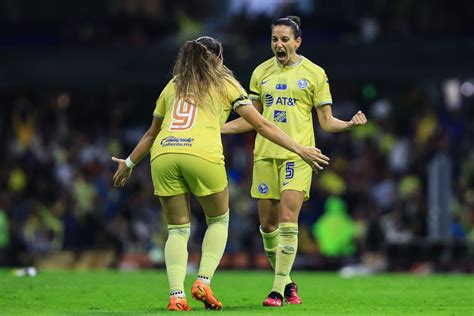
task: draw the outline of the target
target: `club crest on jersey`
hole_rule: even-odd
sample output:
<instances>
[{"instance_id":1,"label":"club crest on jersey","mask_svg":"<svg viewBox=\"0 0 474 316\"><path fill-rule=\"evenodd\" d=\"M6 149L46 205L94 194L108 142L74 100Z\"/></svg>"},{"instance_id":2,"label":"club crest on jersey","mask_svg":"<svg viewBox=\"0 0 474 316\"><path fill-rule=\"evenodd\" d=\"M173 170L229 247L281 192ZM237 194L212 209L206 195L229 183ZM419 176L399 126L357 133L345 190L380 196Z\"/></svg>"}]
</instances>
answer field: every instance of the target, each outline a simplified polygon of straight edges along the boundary
<instances>
[{"instance_id":1,"label":"club crest on jersey","mask_svg":"<svg viewBox=\"0 0 474 316\"><path fill-rule=\"evenodd\" d=\"M267 194L268 192L268 186L267 184L262 182L258 185L258 189L261 194Z\"/></svg>"},{"instance_id":2,"label":"club crest on jersey","mask_svg":"<svg viewBox=\"0 0 474 316\"><path fill-rule=\"evenodd\" d=\"M307 80L302 78L303 79L299 79L297 83L298 88L301 89L306 89L307 85L308 87L308 82Z\"/></svg>"},{"instance_id":3,"label":"club crest on jersey","mask_svg":"<svg viewBox=\"0 0 474 316\"><path fill-rule=\"evenodd\" d=\"M270 94L266 94L265 97L265 104L268 108L269 107L273 104L274 99L272 95Z\"/></svg>"},{"instance_id":4,"label":"club crest on jersey","mask_svg":"<svg viewBox=\"0 0 474 316\"><path fill-rule=\"evenodd\" d=\"M274 112L274 120L275 122L286 123L287 121L286 111L282 111L276 110Z\"/></svg>"}]
</instances>

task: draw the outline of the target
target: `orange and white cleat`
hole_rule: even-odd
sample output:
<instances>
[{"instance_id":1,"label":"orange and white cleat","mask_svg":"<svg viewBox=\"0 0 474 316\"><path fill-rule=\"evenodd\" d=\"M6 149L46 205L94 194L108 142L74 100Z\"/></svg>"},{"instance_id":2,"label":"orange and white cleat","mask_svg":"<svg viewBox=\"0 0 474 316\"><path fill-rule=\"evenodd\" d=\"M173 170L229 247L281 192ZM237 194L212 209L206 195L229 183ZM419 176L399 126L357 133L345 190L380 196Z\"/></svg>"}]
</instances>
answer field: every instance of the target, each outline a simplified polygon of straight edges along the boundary
<instances>
[{"instance_id":1,"label":"orange and white cleat","mask_svg":"<svg viewBox=\"0 0 474 316\"><path fill-rule=\"evenodd\" d=\"M186 298L182 298L175 296L170 296L170 300L168 305L167 308L170 311L190 311L192 310L189 306L187 302Z\"/></svg>"},{"instance_id":2,"label":"orange and white cleat","mask_svg":"<svg viewBox=\"0 0 474 316\"><path fill-rule=\"evenodd\" d=\"M191 293L193 298L202 302L203 302L206 310L219 310L222 308L222 304L213 293L209 285L207 285L200 280L196 280L192 287Z\"/></svg>"}]
</instances>

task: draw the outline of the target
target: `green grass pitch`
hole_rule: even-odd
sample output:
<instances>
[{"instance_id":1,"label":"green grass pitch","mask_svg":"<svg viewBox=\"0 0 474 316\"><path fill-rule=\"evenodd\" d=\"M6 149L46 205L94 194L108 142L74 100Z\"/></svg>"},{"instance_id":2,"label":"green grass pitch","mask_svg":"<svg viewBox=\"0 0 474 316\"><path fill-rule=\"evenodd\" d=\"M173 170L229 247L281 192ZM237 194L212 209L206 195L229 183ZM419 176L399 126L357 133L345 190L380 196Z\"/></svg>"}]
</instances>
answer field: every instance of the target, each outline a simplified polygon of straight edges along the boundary
<instances>
[{"instance_id":1,"label":"green grass pitch","mask_svg":"<svg viewBox=\"0 0 474 316\"><path fill-rule=\"evenodd\" d=\"M418 276L403 274L387 274L375 276L343 279L334 273L306 272L294 272L293 277L298 284L303 301L303 305L286 305L280 308L261 307L261 303L271 288L273 278L271 272L243 271L217 271L213 281L213 290L225 306L220 312L204 311L201 303L190 299L190 288L196 275L187 275L186 290L192 309L191 315L208 315L213 312L229 315L415 315L474 315L474 277L469 275L440 275ZM168 294L167 278L163 270L142 271L138 272L102 271L77 272L69 271L41 271L37 277L15 277L6 269L0 271L0 315L148 315L171 314L166 309Z\"/></svg>"}]
</instances>

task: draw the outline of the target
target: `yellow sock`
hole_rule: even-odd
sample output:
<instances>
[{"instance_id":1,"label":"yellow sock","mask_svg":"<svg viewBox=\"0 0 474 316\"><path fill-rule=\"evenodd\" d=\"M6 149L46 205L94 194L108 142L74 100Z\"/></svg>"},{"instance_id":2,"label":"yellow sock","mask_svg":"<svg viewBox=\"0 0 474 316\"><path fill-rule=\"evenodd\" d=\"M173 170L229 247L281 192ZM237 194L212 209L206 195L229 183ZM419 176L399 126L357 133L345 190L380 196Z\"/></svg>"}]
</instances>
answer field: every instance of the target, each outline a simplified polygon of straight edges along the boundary
<instances>
[{"instance_id":1,"label":"yellow sock","mask_svg":"<svg viewBox=\"0 0 474 316\"><path fill-rule=\"evenodd\" d=\"M271 265L273 270L275 269L276 251L277 251L278 243L279 230L278 228L274 231L273 232L265 233L260 226L260 231L263 241L264 250L267 257Z\"/></svg>"},{"instance_id":2,"label":"yellow sock","mask_svg":"<svg viewBox=\"0 0 474 316\"><path fill-rule=\"evenodd\" d=\"M284 295L284 288L290 281L289 275L293 265L296 256L298 243L298 223L280 223L279 228L279 241L276 256L275 273L275 277L272 291L274 291Z\"/></svg>"},{"instance_id":3,"label":"yellow sock","mask_svg":"<svg viewBox=\"0 0 474 316\"><path fill-rule=\"evenodd\" d=\"M180 225L168 225L168 237L165 246L165 260L170 292L177 292L181 291L184 292L184 281L186 272L188 257L187 245L190 233L190 223Z\"/></svg>"},{"instance_id":4,"label":"yellow sock","mask_svg":"<svg viewBox=\"0 0 474 316\"><path fill-rule=\"evenodd\" d=\"M228 235L229 211L222 215L214 217L206 217L206 221L208 225L202 244L202 255L200 263L198 275L212 279L215 271L221 259L225 249Z\"/></svg>"}]
</instances>

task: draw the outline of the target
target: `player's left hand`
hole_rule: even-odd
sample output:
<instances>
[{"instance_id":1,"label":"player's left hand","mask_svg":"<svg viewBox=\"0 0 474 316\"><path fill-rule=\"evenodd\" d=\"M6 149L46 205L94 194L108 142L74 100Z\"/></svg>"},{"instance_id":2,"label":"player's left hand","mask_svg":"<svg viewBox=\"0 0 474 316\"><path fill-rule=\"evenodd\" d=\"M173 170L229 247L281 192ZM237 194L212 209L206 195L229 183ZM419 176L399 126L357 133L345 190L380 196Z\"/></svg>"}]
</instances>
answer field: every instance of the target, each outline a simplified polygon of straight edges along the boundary
<instances>
[{"instance_id":1,"label":"player's left hand","mask_svg":"<svg viewBox=\"0 0 474 316\"><path fill-rule=\"evenodd\" d=\"M365 115L362 111L359 110L356 114L352 117L351 122L353 126L362 125L366 124L367 123L367 119Z\"/></svg>"},{"instance_id":2,"label":"player's left hand","mask_svg":"<svg viewBox=\"0 0 474 316\"><path fill-rule=\"evenodd\" d=\"M120 159L112 156L111 160L118 163L117 169L113 177L113 183L115 187L123 187L125 184L132 171L132 169L127 167L127 166L124 159Z\"/></svg>"}]
</instances>

